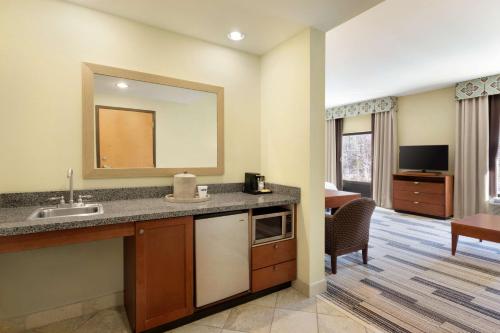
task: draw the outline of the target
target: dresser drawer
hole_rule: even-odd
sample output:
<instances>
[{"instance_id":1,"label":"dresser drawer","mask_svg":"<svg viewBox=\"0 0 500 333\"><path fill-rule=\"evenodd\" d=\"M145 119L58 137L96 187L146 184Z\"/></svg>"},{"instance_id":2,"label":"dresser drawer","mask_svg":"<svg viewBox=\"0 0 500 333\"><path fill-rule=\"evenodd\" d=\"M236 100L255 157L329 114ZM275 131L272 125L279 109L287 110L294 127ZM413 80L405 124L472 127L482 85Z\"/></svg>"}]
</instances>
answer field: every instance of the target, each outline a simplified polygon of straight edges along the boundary
<instances>
[{"instance_id":1,"label":"dresser drawer","mask_svg":"<svg viewBox=\"0 0 500 333\"><path fill-rule=\"evenodd\" d=\"M415 192L425 193L444 194L445 192L445 184L443 183L417 182L419 181L408 181L394 180L394 192L400 191L404 191Z\"/></svg>"},{"instance_id":2,"label":"dresser drawer","mask_svg":"<svg viewBox=\"0 0 500 333\"><path fill-rule=\"evenodd\" d=\"M399 200L395 199L392 207L396 210L406 211L409 212L413 212L427 215L440 216L440 217L445 216L445 205L438 205L426 203L418 201Z\"/></svg>"},{"instance_id":3,"label":"dresser drawer","mask_svg":"<svg viewBox=\"0 0 500 333\"><path fill-rule=\"evenodd\" d=\"M394 200L403 200L415 202L415 201L423 203L427 203L437 205L445 205L445 195L443 194L428 193L417 191L404 191L398 190L400 191L394 191Z\"/></svg>"},{"instance_id":4,"label":"dresser drawer","mask_svg":"<svg viewBox=\"0 0 500 333\"><path fill-rule=\"evenodd\" d=\"M290 261L267 267L252 271L252 292L256 292L262 290L287 282L292 281L296 279L296 260Z\"/></svg>"},{"instance_id":5,"label":"dresser drawer","mask_svg":"<svg viewBox=\"0 0 500 333\"><path fill-rule=\"evenodd\" d=\"M282 241L259 246L252 248L252 268L253 270L277 264L287 261L291 260L296 259L296 239L289 239L291 240Z\"/></svg>"}]
</instances>

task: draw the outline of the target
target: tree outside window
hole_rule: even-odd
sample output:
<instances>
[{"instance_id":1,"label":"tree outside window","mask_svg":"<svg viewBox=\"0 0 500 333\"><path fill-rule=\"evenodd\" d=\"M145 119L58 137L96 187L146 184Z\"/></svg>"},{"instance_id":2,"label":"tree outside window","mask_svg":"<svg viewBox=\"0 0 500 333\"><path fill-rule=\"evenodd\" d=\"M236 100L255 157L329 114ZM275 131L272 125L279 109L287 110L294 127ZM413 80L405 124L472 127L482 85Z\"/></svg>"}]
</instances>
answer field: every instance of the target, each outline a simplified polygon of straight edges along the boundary
<instances>
[{"instance_id":1,"label":"tree outside window","mask_svg":"<svg viewBox=\"0 0 500 333\"><path fill-rule=\"evenodd\" d=\"M372 133L364 133L362 134L349 134L343 135L342 144L342 174L343 180L349 181L366 182L371 183L372 173Z\"/></svg>"}]
</instances>

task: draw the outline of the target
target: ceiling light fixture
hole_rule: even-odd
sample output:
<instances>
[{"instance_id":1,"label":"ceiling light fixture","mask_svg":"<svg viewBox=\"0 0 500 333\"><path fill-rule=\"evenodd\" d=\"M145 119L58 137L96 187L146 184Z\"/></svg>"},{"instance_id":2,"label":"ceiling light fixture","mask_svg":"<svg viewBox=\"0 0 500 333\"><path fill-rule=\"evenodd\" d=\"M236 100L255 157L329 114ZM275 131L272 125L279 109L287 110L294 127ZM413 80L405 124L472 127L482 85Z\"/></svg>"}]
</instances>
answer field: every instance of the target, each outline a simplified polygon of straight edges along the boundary
<instances>
[{"instance_id":1,"label":"ceiling light fixture","mask_svg":"<svg viewBox=\"0 0 500 333\"><path fill-rule=\"evenodd\" d=\"M128 88L128 84L124 82L120 82L116 84L117 87L121 89L125 89Z\"/></svg>"},{"instance_id":2,"label":"ceiling light fixture","mask_svg":"<svg viewBox=\"0 0 500 333\"><path fill-rule=\"evenodd\" d=\"M246 36L242 33L238 31L233 31L229 33L227 37L231 40L234 41L240 41L244 39L245 37Z\"/></svg>"}]
</instances>

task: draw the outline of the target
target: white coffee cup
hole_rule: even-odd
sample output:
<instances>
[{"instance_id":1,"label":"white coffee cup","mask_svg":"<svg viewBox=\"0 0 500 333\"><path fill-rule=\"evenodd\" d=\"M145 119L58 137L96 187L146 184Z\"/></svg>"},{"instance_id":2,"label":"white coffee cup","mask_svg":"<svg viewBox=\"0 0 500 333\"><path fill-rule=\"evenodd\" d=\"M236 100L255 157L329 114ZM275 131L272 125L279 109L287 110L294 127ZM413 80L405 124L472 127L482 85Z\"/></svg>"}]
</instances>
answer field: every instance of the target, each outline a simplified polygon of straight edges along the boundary
<instances>
[{"instance_id":1,"label":"white coffee cup","mask_svg":"<svg viewBox=\"0 0 500 333\"><path fill-rule=\"evenodd\" d=\"M197 186L198 196L200 198L206 198L208 194L208 186L204 185L199 185L201 186Z\"/></svg>"}]
</instances>

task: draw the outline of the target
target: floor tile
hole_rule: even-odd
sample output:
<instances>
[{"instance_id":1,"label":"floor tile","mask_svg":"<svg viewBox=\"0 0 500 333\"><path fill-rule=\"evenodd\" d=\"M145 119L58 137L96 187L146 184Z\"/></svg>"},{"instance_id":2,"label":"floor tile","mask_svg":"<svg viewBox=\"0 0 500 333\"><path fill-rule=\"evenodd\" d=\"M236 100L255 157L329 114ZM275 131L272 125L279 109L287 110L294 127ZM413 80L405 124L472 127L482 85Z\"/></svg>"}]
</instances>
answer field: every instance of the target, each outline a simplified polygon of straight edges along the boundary
<instances>
[{"instance_id":1,"label":"floor tile","mask_svg":"<svg viewBox=\"0 0 500 333\"><path fill-rule=\"evenodd\" d=\"M316 313L316 297L308 298L296 290L292 288L281 290L278 294L276 308L309 312Z\"/></svg>"},{"instance_id":2,"label":"floor tile","mask_svg":"<svg viewBox=\"0 0 500 333\"><path fill-rule=\"evenodd\" d=\"M307 312L287 310L281 309L276 309L275 314L271 328L271 333L315 333L318 331L316 314Z\"/></svg>"},{"instance_id":3,"label":"floor tile","mask_svg":"<svg viewBox=\"0 0 500 333\"><path fill-rule=\"evenodd\" d=\"M166 332L173 333L221 333L222 329L214 327L189 324L188 325L182 326L173 330L168 331Z\"/></svg>"},{"instance_id":4,"label":"floor tile","mask_svg":"<svg viewBox=\"0 0 500 333\"><path fill-rule=\"evenodd\" d=\"M93 315L86 315L75 318L73 318L53 323L48 325L33 329L34 332L41 333L62 333L73 332L81 326L90 319Z\"/></svg>"},{"instance_id":5,"label":"floor tile","mask_svg":"<svg viewBox=\"0 0 500 333\"><path fill-rule=\"evenodd\" d=\"M352 319L344 316L331 316L322 314L318 314L318 323L319 333L366 333L365 327Z\"/></svg>"},{"instance_id":6,"label":"floor tile","mask_svg":"<svg viewBox=\"0 0 500 333\"><path fill-rule=\"evenodd\" d=\"M73 318L77 318L83 315L83 308L82 303L77 303L62 307L39 312L31 314L26 317L26 328L29 329L40 327L56 322L65 320Z\"/></svg>"},{"instance_id":7,"label":"floor tile","mask_svg":"<svg viewBox=\"0 0 500 333\"><path fill-rule=\"evenodd\" d=\"M110 309L101 311L95 314L73 332L77 333L130 333L131 331L123 309L119 308L120 309Z\"/></svg>"},{"instance_id":8,"label":"floor tile","mask_svg":"<svg viewBox=\"0 0 500 333\"><path fill-rule=\"evenodd\" d=\"M223 328L231 310L226 310L204 318L192 323L194 325L201 325L214 327L219 328Z\"/></svg>"},{"instance_id":9,"label":"floor tile","mask_svg":"<svg viewBox=\"0 0 500 333\"><path fill-rule=\"evenodd\" d=\"M324 314L332 316L348 316L343 312L335 305L320 298L317 298L317 313L320 314Z\"/></svg>"},{"instance_id":10,"label":"floor tile","mask_svg":"<svg viewBox=\"0 0 500 333\"><path fill-rule=\"evenodd\" d=\"M278 292L277 292L270 294L254 300L250 302L246 303L249 304L257 305L264 306L275 308L277 299L278 293Z\"/></svg>"},{"instance_id":11,"label":"floor tile","mask_svg":"<svg viewBox=\"0 0 500 333\"><path fill-rule=\"evenodd\" d=\"M232 330L254 333L268 333L274 316L274 310L273 308L249 304L247 304L232 309L224 326L225 329Z\"/></svg>"},{"instance_id":12,"label":"floor tile","mask_svg":"<svg viewBox=\"0 0 500 333\"><path fill-rule=\"evenodd\" d=\"M239 331L229 330L225 329L220 333L244 333L246 332Z\"/></svg>"}]
</instances>

